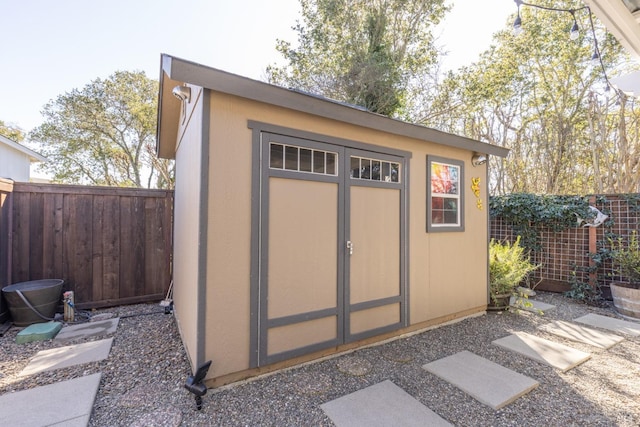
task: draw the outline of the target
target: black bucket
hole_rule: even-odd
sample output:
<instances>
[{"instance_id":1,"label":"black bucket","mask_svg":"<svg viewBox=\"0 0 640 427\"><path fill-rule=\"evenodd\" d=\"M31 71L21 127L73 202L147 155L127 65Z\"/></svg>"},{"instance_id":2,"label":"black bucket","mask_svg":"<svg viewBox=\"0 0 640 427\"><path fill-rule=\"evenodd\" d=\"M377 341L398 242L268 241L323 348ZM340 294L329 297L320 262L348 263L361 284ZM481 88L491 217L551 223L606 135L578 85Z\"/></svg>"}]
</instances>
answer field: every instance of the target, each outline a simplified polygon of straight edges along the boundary
<instances>
[{"instance_id":1,"label":"black bucket","mask_svg":"<svg viewBox=\"0 0 640 427\"><path fill-rule=\"evenodd\" d=\"M44 317L49 318L53 318L57 307L60 301L64 280L58 279L44 279L17 283L4 287L2 291L15 325L18 326L28 326L34 323L39 323L47 321L34 312L23 300L20 296L17 291L20 291L33 308Z\"/></svg>"}]
</instances>

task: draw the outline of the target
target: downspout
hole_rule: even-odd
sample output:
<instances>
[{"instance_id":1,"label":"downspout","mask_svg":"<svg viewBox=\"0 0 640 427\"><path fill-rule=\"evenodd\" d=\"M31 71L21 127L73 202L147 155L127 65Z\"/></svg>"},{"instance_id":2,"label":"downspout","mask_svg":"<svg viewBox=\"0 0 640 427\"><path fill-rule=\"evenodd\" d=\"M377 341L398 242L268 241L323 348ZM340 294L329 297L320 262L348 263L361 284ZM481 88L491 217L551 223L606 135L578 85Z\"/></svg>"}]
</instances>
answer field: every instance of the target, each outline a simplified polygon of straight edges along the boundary
<instances>
[{"instance_id":1,"label":"downspout","mask_svg":"<svg viewBox=\"0 0 640 427\"><path fill-rule=\"evenodd\" d=\"M197 292L196 345L196 354L195 367L201 366L205 362L206 350L206 314L207 306L206 302L207 294L207 271L209 196L209 180L210 128L210 91L203 87L202 100L202 116L200 168L201 173L200 188L200 206L199 210L198 261Z\"/></svg>"}]
</instances>

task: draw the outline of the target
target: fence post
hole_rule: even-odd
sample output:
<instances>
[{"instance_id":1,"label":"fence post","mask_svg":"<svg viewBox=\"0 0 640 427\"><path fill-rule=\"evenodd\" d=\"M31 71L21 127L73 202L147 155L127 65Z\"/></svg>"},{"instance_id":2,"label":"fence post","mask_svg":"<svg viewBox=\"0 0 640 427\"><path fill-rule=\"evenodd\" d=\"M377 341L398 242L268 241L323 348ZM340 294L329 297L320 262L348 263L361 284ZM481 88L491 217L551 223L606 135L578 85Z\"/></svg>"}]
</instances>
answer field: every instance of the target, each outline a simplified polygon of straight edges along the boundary
<instances>
[{"instance_id":1,"label":"fence post","mask_svg":"<svg viewBox=\"0 0 640 427\"><path fill-rule=\"evenodd\" d=\"M595 254L597 251L597 236L596 227L588 227L589 231L589 283L594 290L595 291L597 287L597 272L595 269L596 263L590 254ZM596 201L596 196L590 196L589 200L589 204L595 207Z\"/></svg>"}]
</instances>

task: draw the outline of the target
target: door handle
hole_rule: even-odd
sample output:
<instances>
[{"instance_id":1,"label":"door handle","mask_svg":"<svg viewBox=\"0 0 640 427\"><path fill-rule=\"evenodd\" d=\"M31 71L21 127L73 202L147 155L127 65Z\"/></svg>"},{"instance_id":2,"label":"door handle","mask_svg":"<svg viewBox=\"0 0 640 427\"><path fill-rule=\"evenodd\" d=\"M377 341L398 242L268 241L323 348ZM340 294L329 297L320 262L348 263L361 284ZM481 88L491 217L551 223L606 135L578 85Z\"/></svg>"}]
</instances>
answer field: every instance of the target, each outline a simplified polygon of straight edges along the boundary
<instances>
[{"instance_id":1,"label":"door handle","mask_svg":"<svg viewBox=\"0 0 640 427\"><path fill-rule=\"evenodd\" d=\"M347 241L346 244L346 246L349 251L349 255L353 255L353 251L354 247L353 243L351 241Z\"/></svg>"}]
</instances>

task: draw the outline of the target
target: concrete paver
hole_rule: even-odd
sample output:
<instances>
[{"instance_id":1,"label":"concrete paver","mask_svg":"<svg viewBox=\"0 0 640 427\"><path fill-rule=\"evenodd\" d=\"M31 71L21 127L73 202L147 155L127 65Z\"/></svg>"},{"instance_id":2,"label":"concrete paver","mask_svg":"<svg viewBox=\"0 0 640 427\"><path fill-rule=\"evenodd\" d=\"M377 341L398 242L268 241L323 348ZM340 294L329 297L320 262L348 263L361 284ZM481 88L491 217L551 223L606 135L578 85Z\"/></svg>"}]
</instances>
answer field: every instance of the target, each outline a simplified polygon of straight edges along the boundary
<instances>
[{"instance_id":1,"label":"concrete paver","mask_svg":"<svg viewBox=\"0 0 640 427\"><path fill-rule=\"evenodd\" d=\"M518 332L506 337L493 341L492 344L499 346L503 348L523 355L529 358L551 366L565 372L582 363L589 359L592 355L559 343L541 338L524 332Z\"/></svg>"},{"instance_id":2,"label":"concrete paver","mask_svg":"<svg viewBox=\"0 0 640 427\"><path fill-rule=\"evenodd\" d=\"M115 333L119 322L119 318L113 318L94 322L88 322L74 325L64 326L55 338L55 341L62 343L66 343L74 339L94 337L108 335Z\"/></svg>"},{"instance_id":3,"label":"concrete paver","mask_svg":"<svg viewBox=\"0 0 640 427\"><path fill-rule=\"evenodd\" d=\"M108 357L113 340L113 338L96 341L81 344L51 349L38 352L35 356L19 375L20 376L32 375L44 371L49 371L66 367L102 360Z\"/></svg>"},{"instance_id":4,"label":"concrete paver","mask_svg":"<svg viewBox=\"0 0 640 427\"><path fill-rule=\"evenodd\" d=\"M560 321L555 321L539 327L540 330L565 338L597 347L607 349L615 345L624 340L621 336L578 325L572 322Z\"/></svg>"},{"instance_id":5,"label":"concrete paver","mask_svg":"<svg viewBox=\"0 0 640 427\"><path fill-rule=\"evenodd\" d=\"M424 369L452 384L470 395L475 399L497 410L507 405L540 385L536 380L511 370L468 351L463 351L435 361L422 366Z\"/></svg>"},{"instance_id":6,"label":"concrete paver","mask_svg":"<svg viewBox=\"0 0 640 427\"><path fill-rule=\"evenodd\" d=\"M611 317L594 314L591 313L576 319L574 321L619 333L635 336L640 336L640 323L623 320Z\"/></svg>"},{"instance_id":7,"label":"concrete paver","mask_svg":"<svg viewBox=\"0 0 640 427\"><path fill-rule=\"evenodd\" d=\"M88 425L93 405L99 386L101 374L99 373L70 380L13 393L8 393L0 396L0 418L2 425L28 427L55 426L83 427Z\"/></svg>"},{"instance_id":8,"label":"concrete paver","mask_svg":"<svg viewBox=\"0 0 640 427\"><path fill-rule=\"evenodd\" d=\"M510 306L523 310L538 313L542 312L543 313L550 310L555 309L555 306L544 302L531 299L527 299L522 297L516 297L512 296L510 299ZM521 304L518 300L522 300Z\"/></svg>"},{"instance_id":9,"label":"concrete paver","mask_svg":"<svg viewBox=\"0 0 640 427\"><path fill-rule=\"evenodd\" d=\"M337 427L371 427L400 426L412 427L427 426L452 426L447 421L443 419L392 382L387 380L323 404L320 406Z\"/></svg>"}]
</instances>

